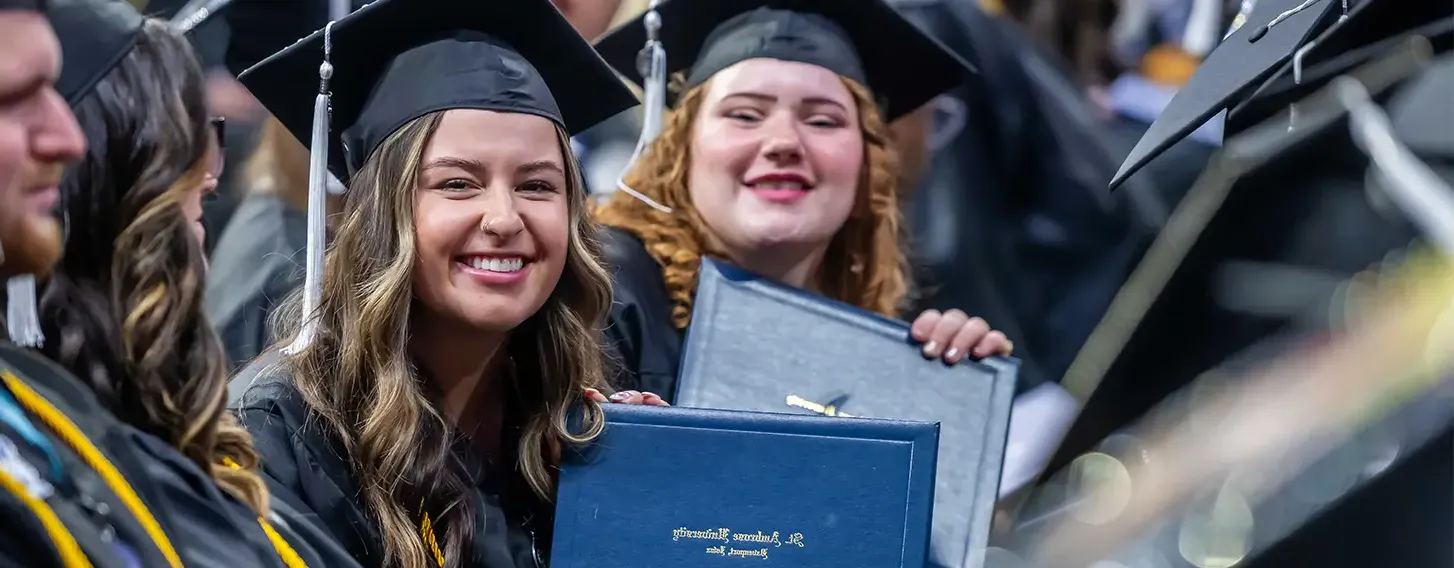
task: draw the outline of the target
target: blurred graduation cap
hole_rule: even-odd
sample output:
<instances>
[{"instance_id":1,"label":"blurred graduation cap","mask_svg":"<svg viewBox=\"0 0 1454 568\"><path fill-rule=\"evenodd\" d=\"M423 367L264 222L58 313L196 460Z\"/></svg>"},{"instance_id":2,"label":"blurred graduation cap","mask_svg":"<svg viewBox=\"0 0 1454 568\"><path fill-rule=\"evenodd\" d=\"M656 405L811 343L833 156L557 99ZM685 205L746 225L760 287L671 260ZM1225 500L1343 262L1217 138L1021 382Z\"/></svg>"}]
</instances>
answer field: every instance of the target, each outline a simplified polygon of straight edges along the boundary
<instances>
[{"instance_id":1,"label":"blurred graduation cap","mask_svg":"<svg viewBox=\"0 0 1454 568\"><path fill-rule=\"evenodd\" d=\"M666 51L668 73L685 71L687 87L700 85L717 72L748 59L767 58L818 65L870 88L878 98L886 119L891 121L918 108L940 94L960 84L973 67L920 30L882 0L716 0L708 2L689 0L667 0L654 8L660 19L660 41ZM639 85L644 83L644 73L638 67L638 52L648 39L648 18L645 14L617 28L596 43L597 50L623 75Z\"/></svg>"},{"instance_id":2,"label":"blurred graduation cap","mask_svg":"<svg viewBox=\"0 0 1454 568\"><path fill-rule=\"evenodd\" d=\"M1309 115L1306 126L1290 131L1276 118L1231 139L1147 253L1062 382L1086 403L1078 428L1066 442L1059 465L1140 414L1165 395L1247 345L1284 327L1309 305L1308 293L1328 288L1311 284L1356 273L1409 241L1415 234L1406 214L1375 209L1364 183L1369 158L1348 137L1345 118L1341 131L1327 118L1320 127ZM1415 41L1347 74L1377 96L1386 96L1428 64L1430 56L1425 42Z\"/></svg>"},{"instance_id":3,"label":"blurred graduation cap","mask_svg":"<svg viewBox=\"0 0 1454 568\"><path fill-rule=\"evenodd\" d=\"M1110 187L1114 189L1175 143L1184 138L1215 115L1234 103L1250 89L1259 84L1274 72L1276 67L1293 56L1294 52L1318 31L1326 28L1340 13L1340 0L1259 0L1248 18L1207 56L1195 73L1173 98L1132 150L1111 181Z\"/></svg>"},{"instance_id":4,"label":"blurred graduation cap","mask_svg":"<svg viewBox=\"0 0 1454 568\"><path fill-rule=\"evenodd\" d=\"M378 0L297 42L242 73L239 79L311 152L308 255L304 305L306 324L317 307L323 261L325 184L329 170L346 182L388 136L414 119L447 109L476 109L544 116L573 135L638 104L634 95L548 0ZM312 326L306 325L292 347L299 348L311 340Z\"/></svg>"},{"instance_id":5,"label":"blurred graduation cap","mask_svg":"<svg viewBox=\"0 0 1454 568\"><path fill-rule=\"evenodd\" d=\"M1448 126L1454 55L1431 62L1428 41L1413 40L1303 100L1305 122L1291 131L1279 120L1268 120L1230 139L1128 284L1065 382L1080 394L1089 394L1087 374L1095 387L1066 447L1087 467L1110 459L1106 453L1155 457L1146 463L1173 470L1135 479L1176 479L1153 513L1166 515L1171 530L1151 531L1146 538L1166 556L1188 555L1187 536L1217 523L1180 516L1183 505L1219 488L1216 483L1192 484L1199 471L1175 472L1179 461L1147 443L1161 441L1166 429L1136 438L1108 435L1182 386L1273 359L1344 323L1349 289L1367 287L1368 278L1347 279L1369 268L1394 264L1420 232L1437 243L1451 240L1438 234L1454 210L1454 192L1446 186L1422 193L1423 204L1399 200L1396 185L1420 185L1413 163L1448 154L1454 145L1434 131ZM1389 414L1384 423L1352 425L1361 432L1279 491L1250 493L1259 501L1221 545L1232 544L1239 566L1448 566L1454 563L1447 545L1454 481L1448 397L1454 394L1446 384L1437 400L1405 390L1410 403ZM1220 437L1232 430L1250 433L1243 421L1166 422L1215 443L1206 452L1246 447ZM1057 484L1026 516L1044 525L1071 516ZM1200 403L1198 393L1247 393L1241 389L1193 389L1186 398L1162 400L1165 411ZM1192 446L1190 465L1220 467L1227 458L1207 457ZM1288 409L1285 405L1246 394L1246 408ZM1387 379L1405 377L1415 361L1387 369ZM1372 202L1385 194L1400 207L1380 212ZM1356 320L1343 327L1354 332L1378 328ZM1302 411L1275 428L1301 427ZM1344 342L1345 352L1356 354L1365 341ZM1148 509L1121 504L1143 519ZM1333 280L1334 286L1308 286L1314 280ZM1417 521L1389 524L1388 518L1412 519ZM1384 461L1391 447L1398 459ZM1153 492L1146 485L1125 488ZM1186 556L1192 565L1209 564Z\"/></svg>"},{"instance_id":6,"label":"blurred graduation cap","mask_svg":"<svg viewBox=\"0 0 1454 568\"><path fill-rule=\"evenodd\" d=\"M61 46L63 61L62 71L56 85L58 92L73 106L89 93L104 76L117 66L138 42L144 18L133 6L123 0L48 0L47 15Z\"/></svg>"},{"instance_id":7,"label":"blurred graduation cap","mask_svg":"<svg viewBox=\"0 0 1454 568\"><path fill-rule=\"evenodd\" d=\"M1435 53L1448 52L1454 39L1454 3L1437 0L1365 0L1351 7L1345 18L1341 17L1325 31L1303 44L1276 72L1228 113L1229 130L1234 132L1273 116L1337 77L1388 52L1410 36L1428 37Z\"/></svg>"}]
</instances>

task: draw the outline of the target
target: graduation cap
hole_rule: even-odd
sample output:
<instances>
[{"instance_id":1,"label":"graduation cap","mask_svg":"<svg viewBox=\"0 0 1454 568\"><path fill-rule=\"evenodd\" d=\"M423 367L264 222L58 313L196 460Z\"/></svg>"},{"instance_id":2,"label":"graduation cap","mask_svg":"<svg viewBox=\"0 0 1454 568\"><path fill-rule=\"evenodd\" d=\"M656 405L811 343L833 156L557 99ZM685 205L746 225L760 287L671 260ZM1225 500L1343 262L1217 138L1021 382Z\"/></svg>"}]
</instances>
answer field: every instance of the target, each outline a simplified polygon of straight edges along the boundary
<instances>
[{"instance_id":1,"label":"graduation cap","mask_svg":"<svg viewBox=\"0 0 1454 568\"><path fill-rule=\"evenodd\" d=\"M1319 30L1325 29L1341 13L1339 0L1259 0L1246 20L1209 54L1186 84L1180 89L1132 150L1109 185L1114 189L1156 157L1244 95L1252 87L1259 84L1274 72L1276 67L1293 56L1294 52Z\"/></svg>"},{"instance_id":2,"label":"graduation cap","mask_svg":"<svg viewBox=\"0 0 1454 568\"><path fill-rule=\"evenodd\" d=\"M437 110L467 108L540 115L576 134L637 104L637 99L547 0L377 0L331 25L331 136L329 169L346 181L382 140L409 121ZM300 141L310 141L319 65L325 58L325 30L319 30L240 74L240 80Z\"/></svg>"},{"instance_id":3,"label":"graduation cap","mask_svg":"<svg viewBox=\"0 0 1454 568\"><path fill-rule=\"evenodd\" d=\"M1397 45L1415 36L1427 38L1435 52L1448 51L1454 38L1454 4L1440 0L1366 0L1350 8L1346 18L1340 18L1325 31L1305 43L1268 79L1228 113L1229 130L1236 131L1274 115L1341 75L1391 50Z\"/></svg>"},{"instance_id":4,"label":"graduation cap","mask_svg":"<svg viewBox=\"0 0 1454 568\"><path fill-rule=\"evenodd\" d=\"M62 71L56 85L58 92L73 106L88 94L102 78L119 64L138 42L144 18L130 3L120 0L48 0L47 15L60 43L63 59Z\"/></svg>"},{"instance_id":5,"label":"graduation cap","mask_svg":"<svg viewBox=\"0 0 1454 568\"><path fill-rule=\"evenodd\" d=\"M698 86L718 72L747 59L768 58L817 65L868 87L879 98L886 120L892 120L910 112L957 85L973 68L944 46L921 31L882 0L667 0L654 8L660 18L660 40L667 54L667 69L672 73L686 71L687 87ZM637 84L644 84L643 72L638 67L638 52L648 39L646 15L620 26L596 43L597 50L623 75Z\"/></svg>"},{"instance_id":6,"label":"graduation cap","mask_svg":"<svg viewBox=\"0 0 1454 568\"><path fill-rule=\"evenodd\" d=\"M1415 148L1401 124L1449 117L1450 56L1433 65L1419 45L1407 45L1355 70L1302 101L1303 125L1289 131L1281 120L1269 120L1230 139L1136 270L1065 380L1066 387L1088 400L1058 460L1060 466L1089 450L1103 451L1126 436L1107 436L1154 407L1182 385L1271 359L1267 354L1304 346L1305 332L1322 334L1343 320L1350 290L1366 288L1369 279L1346 277L1397 258L1416 236L1417 215L1388 215L1371 202L1370 194L1393 193L1368 173L1383 157L1357 134L1354 108L1344 96L1355 84L1367 94L1363 102L1385 100L1395 134ZM1434 406L1442 441L1419 448L1437 430L1395 435L1410 463L1388 469L1368 487L1336 504L1337 494L1306 506L1284 502L1258 515L1250 544L1263 555L1240 563L1249 567L1346 565L1447 566L1449 506L1441 506L1433 516L1442 525L1414 530L1381 522L1438 501L1454 487L1449 468L1448 399ZM1295 499L1350 487L1327 482L1325 464L1308 481L1281 492ZM1061 510L1054 491L1046 491L1047 505L1030 512ZM1444 557L1438 563L1410 560L1437 549ZM1286 408L1259 397L1252 406ZM1411 416L1410 407L1390 414L1397 421ZM1213 423L1203 422L1208 438L1220 434ZM1408 377L1404 368L1388 369L1388 377ZM1133 444L1166 463L1167 455ZM1376 327L1353 322L1345 329L1364 330ZM1309 524L1312 515L1329 503L1333 506Z\"/></svg>"},{"instance_id":7,"label":"graduation cap","mask_svg":"<svg viewBox=\"0 0 1454 568\"><path fill-rule=\"evenodd\" d=\"M239 79L310 151L309 232L304 302L305 326L289 349L298 350L312 339L311 321L320 295L325 233L324 198L328 170L346 182L385 139L409 122L431 113L453 109L473 109L529 114L547 118L573 135L638 104L633 94L548 0L378 0L302 39L242 73Z\"/></svg>"}]
</instances>

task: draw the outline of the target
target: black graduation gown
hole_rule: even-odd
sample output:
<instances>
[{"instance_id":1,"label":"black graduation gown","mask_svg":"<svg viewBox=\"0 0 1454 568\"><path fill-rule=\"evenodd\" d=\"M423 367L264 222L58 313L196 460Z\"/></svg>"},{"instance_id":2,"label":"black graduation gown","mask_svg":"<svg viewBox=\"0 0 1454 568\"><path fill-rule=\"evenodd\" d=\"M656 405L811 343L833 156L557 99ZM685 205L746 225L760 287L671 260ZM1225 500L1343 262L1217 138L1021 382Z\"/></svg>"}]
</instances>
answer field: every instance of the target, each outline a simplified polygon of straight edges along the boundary
<instances>
[{"instance_id":1,"label":"black graduation gown","mask_svg":"<svg viewBox=\"0 0 1454 568\"><path fill-rule=\"evenodd\" d=\"M263 469L275 499L287 503L329 531L350 555L365 567L382 566L384 556L378 531L357 498L360 493L351 466L340 444L310 412L288 375L269 364L277 359L266 354L234 377L234 388L243 394L231 403L242 424L251 433L263 463ZM528 491L515 486L503 491L494 481L504 476L486 475L478 468L470 472L480 482L476 496L477 519L473 561L466 565L491 568L534 568L545 565L551 517L548 511L534 503L521 503Z\"/></svg>"},{"instance_id":2,"label":"black graduation gown","mask_svg":"<svg viewBox=\"0 0 1454 568\"><path fill-rule=\"evenodd\" d=\"M285 563L250 509L220 489L202 469L162 440L122 423L100 405L93 392L59 367L22 349L0 346L0 366L8 367L77 426L127 481L155 519L184 566L230 568L250 566L272 568L285 568ZM123 502L105 486L99 475L58 438L51 445L61 453L65 475L84 493L106 503L111 519L124 514L120 522L111 522L119 533L141 551L141 566L168 566L166 559L147 537L141 524L126 512ZM305 520L285 508L273 514L273 527L307 566L349 566L347 555L337 553L337 546L321 538L306 538L312 532ZM88 524L67 522L68 529L86 531ZM34 452L31 446L12 436L16 444ZM93 564L103 566L111 564L93 559Z\"/></svg>"},{"instance_id":3,"label":"black graduation gown","mask_svg":"<svg viewBox=\"0 0 1454 568\"><path fill-rule=\"evenodd\" d=\"M684 333L673 326L671 318L673 304L668 295L662 275L662 267L646 250L644 244L633 235L623 230L608 227L603 230L603 254L613 275L613 303L605 333L606 344L611 356L609 361L612 386L620 390L635 390L656 393L669 403L674 399L679 370Z\"/></svg>"},{"instance_id":4,"label":"black graduation gown","mask_svg":"<svg viewBox=\"0 0 1454 568\"><path fill-rule=\"evenodd\" d=\"M72 538L92 565L99 567L167 566L167 560L140 523L98 474L53 430L27 410L24 417L50 448L50 454L36 445L8 420L0 425L6 451L0 467L9 478L25 485L23 489L7 486L0 495L0 562L4 566L68 566L61 556L59 543ZM24 350L0 344L0 371L16 377L70 419L90 442L100 448L117 423L101 418L109 415L88 391L65 371ZM42 522L47 508L65 528L48 527ZM2 386L13 400L19 400L8 386ZM53 469L50 456L57 458L59 470ZM133 488L137 489L138 480L127 478ZM41 483L26 483L27 479L40 479Z\"/></svg>"}]
</instances>

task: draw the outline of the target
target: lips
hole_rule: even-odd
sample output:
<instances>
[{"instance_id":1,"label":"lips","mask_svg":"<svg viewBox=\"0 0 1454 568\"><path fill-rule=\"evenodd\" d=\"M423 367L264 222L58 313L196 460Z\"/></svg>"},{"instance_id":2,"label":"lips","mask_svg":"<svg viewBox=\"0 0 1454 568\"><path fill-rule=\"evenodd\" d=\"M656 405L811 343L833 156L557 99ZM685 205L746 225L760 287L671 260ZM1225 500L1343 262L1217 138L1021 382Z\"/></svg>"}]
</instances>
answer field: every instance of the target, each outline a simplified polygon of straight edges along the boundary
<instances>
[{"instance_id":1,"label":"lips","mask_svg":"<svg viewBox=\"0 0 1454 568\"><path fill-rule=\"evenodd\" d=\"M771 173L746 180L746 185L749 189L768 191L810 191L813 187L813 183L805 176L792 173Z\"/></svg>"},{"instance_id":2,"label":"lips","mask_svg":"<svg viewBox=\"0 0 1454 568\"><path fill-rule=\"evenodd\" d=\"M47 215L51 214L59 202L59 190L57 186L47 186L29 190L25 197L25 201L33 213L39 215Z\"/></svg>"}]
</instances>

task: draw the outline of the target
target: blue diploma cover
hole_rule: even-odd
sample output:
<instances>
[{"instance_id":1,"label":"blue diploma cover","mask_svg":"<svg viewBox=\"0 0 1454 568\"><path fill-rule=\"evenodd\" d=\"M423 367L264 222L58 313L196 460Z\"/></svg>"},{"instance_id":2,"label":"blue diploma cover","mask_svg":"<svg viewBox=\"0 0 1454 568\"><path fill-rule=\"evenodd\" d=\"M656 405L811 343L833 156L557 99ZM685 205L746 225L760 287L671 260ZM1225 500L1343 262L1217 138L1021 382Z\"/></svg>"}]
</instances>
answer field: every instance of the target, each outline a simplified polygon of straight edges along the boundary
<instances>
[{"instance_id":1,"label":"blue diploma cover","mask_svg":"<svg viewBox=\"0 0 1454 568\"><path fill-rule=\"evenodd\" d=\"M566 452L561 466L551 564L555 568L677 568L748 565L811 568L922 568L927 560L938 441L938 424L884 420L831 420L787 414L619 405L606 405L606 430L593 444Z\"/></svg>"},{"instance_id":2,"label":"blue diploma cover","mask_svg":"<svg viewBox=\"0 0 1454 568\"><path fill-rule=\"evenodd\" d=\"M991 358L952 365L925 360L909 338L910 325L758 277L730 265L704 258L675 399L677 406L794 413L823 416L905 419L941 423L930 565L952 568L977 568L983 565L997 496L1019 363L1011 358Z\"/></svg>"}]
</instances>

